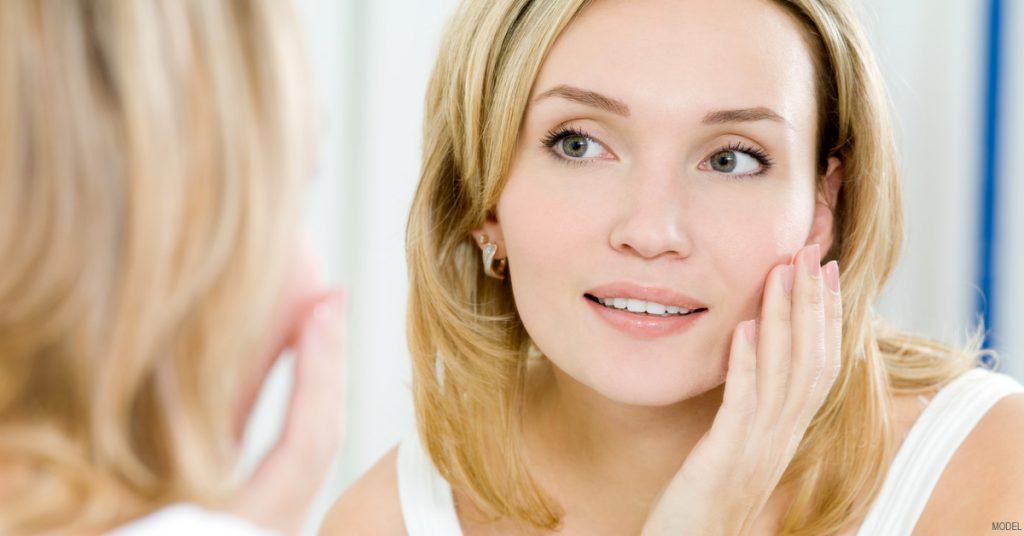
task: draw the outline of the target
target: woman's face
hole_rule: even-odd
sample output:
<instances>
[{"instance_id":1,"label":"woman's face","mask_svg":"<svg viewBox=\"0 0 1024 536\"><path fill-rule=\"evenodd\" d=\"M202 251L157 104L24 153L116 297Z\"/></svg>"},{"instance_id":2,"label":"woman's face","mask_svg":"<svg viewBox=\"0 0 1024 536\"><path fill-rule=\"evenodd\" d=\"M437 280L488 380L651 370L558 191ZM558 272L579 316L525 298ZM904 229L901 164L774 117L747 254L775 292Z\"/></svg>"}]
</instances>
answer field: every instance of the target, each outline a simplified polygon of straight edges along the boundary
<instances>
[{"instance_id":1,"label":"woman's face","mask_svg":"<svg viewBox=\"0 0 1024 536\"><path fill-rule=\"evenodd\" d=\"M768 0L645 0L593 2L568 26L552 48L535 83L508 180L497 207L497 218L482 229L500 244L499 258L507 254L513 292L521 318L535 343L561 371L612 400L639 405L665 405L700 394L723 383L731 332L740 321L757 317L766 276L774 265L787 262L805 244L819 242L825 252L831 244L831 216L825 205L816 205L815 170L816 105L813 61L797 22ZM829 167L830 184L837 188L839 175L833 159ZM676 311L668 306L698 309L685 317ZM593 299L608 299L611 308Z\"/></svg>"}]
</instances>

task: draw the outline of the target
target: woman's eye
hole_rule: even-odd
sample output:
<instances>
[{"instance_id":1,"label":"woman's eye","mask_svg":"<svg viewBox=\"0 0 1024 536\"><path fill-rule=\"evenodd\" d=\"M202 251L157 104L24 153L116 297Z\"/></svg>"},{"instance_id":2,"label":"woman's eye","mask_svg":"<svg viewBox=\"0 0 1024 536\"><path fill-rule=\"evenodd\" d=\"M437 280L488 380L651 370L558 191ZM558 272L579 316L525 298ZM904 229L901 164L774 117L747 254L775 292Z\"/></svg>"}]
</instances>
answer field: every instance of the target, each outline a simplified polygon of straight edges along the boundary
<instances>
[{"instance_id":1,"label":"woman's eye","mask_svg":"<svg viewBox=\"0 0 1024 536\"><path fill-rule=\"evenodd\" d=\"M605 149L600 143L586 136L575 134L571 134L564 137L556 144L562 154L567 157L576 159L591 158L595 158L601 156Z\"/></svg>"},{"instance_id":2,"label":"woman's eye","mask_svg":"<svg viewBox=\"0 0 1024 536\"><path fill-rule=\"evenodd\" d=\"M710 158L710 162L712 169L724 173L741 175L757 173L761 164L757 159L743 151L733 150L723 150L716 153Z\"/></svg>"}]
</instances>

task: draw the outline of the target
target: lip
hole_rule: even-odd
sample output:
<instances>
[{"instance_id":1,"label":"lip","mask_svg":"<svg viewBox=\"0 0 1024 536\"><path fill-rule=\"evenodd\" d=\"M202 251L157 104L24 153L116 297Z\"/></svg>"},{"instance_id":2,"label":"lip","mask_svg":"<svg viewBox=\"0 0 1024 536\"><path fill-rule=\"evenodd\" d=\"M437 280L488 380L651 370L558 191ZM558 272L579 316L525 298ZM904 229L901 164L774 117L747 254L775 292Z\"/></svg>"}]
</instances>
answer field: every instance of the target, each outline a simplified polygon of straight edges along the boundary
<instances>
[{"instance_id":1,"label":"lip","mask_svg":"<svg viewBox=\"0 0 1024 536\"><path fill-rule=\"evenodd\" d=\"M664 316L642 315L622 310L607 307L584 296L581 298L594 312L597 316L614 328L633 338L652 339L682 333L691 328L707 314L707 310L683 316ZM624 298L632 298L685 308L690 310L699 309L707 309L706 305L693 298L662 287L647 286L626 282L618 282L592 289L586 293L597 298L619 297Z\"/></svg>"},{"instance_id":2,"label":"lip","mask_svg":"<svg viewBox=\"0 0 1024 536\"><path fill-rule=\"evenodd\" d=\"M600 286L585 292L598 298L618 297L623 298L631 298L658 303L668 306L675 306L692 310L708 307L696 299L663 287L645 285L622 281Z\"/></svg>"},{"instance_id":3,"label":"lip","mask_svg":"<svg viewBox=\"0 0 1024 536\"><path fill-rule=\"evenodd\" d=\"M642 315L608 307L584 297L583 298L584 303L593 310L597 316L614 328L633 338L652 339L682 333L689 329L707 315L707 310L683 316L678 315L661 317Z\"/></svg>"}]
</instances>

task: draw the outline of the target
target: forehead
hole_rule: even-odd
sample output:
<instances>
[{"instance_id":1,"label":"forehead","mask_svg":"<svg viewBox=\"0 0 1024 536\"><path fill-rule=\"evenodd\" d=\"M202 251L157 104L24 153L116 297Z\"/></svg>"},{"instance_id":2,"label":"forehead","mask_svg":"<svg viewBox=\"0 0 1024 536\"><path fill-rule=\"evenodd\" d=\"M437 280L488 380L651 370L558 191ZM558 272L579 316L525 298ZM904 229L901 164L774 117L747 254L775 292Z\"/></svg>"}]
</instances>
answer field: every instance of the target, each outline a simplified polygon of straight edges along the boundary
<instances>
[{"instance_id":1,"label":"forehead","mask_svg":"<svg viewBox=\"0 0 1024 536\"><path fill-rule=\"evenodd\" d=\"M628 104L632 116L645 116L684 121L697 121L709 110L768 106L802 131L814 124L815 110L814 65L799 22L771 0L597 0L582 10L558 38L543 65L534 86L534 97L558 85L566 84L598 92Z\"/></svg>"}]
</instances>

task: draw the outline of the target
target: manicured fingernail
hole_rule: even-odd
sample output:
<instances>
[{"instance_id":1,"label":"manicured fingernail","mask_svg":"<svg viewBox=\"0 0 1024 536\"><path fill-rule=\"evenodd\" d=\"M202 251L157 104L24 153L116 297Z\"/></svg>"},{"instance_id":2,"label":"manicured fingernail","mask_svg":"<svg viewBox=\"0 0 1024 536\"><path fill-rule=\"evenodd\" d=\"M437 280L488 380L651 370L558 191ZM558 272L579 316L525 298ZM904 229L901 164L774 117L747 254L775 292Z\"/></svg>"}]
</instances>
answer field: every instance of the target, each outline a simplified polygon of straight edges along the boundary
<instances>
[{"instance_id":1,"label":"manicured fingernail","mask_svg":"<svg viewBox=\"0 0 1024 536\"><path fill-rule=\"evenodd\" d=\"M837 261L833 260L826 265L824 270L825 274L825 279L830 290L834 293L839 293L839 270Z\"/></svg>"},{"instance_id":2,"label":"manicured fingernail","mask_svg":"<svg viewBox=\"0 0 1024 536\"><path fill-rule=\"evenodd\" d=\"M814 244L804 249L803 260L808 275L812 278L816 279L820 277L821 271L820 261L821 257L820 252L820 247L818 244Z\"/></svg>"},{"instance_id":3,"label":"manicured fingernail","mask_svg":"<svg viewBox=\"0 0 1024 536\"><path fill-rule=\"evenodd\" d=\"M743 329L748 341L752 344L756 344L757 338L757 329L756 320L750 320L745 322Z\"/></svg>"},{"instance_id":4,"label":"manicured fingernail","mask_svg":"<svg viewBox=\"0 0 1024 536\"><path fill-rule=\"evenodd\" d=\"M794 282L795 268L791 265L787 265L782 270L780 276L785 294L787 296L791 296Z\"/></svg>"}]
</instances>

